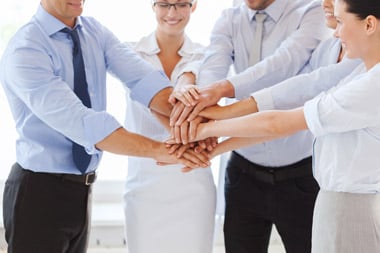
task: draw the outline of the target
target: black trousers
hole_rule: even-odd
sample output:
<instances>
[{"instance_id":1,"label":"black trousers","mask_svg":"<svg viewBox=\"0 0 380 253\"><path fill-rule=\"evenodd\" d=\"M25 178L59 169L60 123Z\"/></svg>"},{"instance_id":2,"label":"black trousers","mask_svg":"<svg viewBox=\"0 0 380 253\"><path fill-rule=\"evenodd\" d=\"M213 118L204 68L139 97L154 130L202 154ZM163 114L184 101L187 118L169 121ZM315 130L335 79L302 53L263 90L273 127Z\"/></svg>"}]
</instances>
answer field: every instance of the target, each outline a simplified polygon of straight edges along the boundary
<instances>
[{"instance_id":1,"label":"black trousers","mask_svg":"<svg viewBox=\"0 0 380 253\"><path fill-rule=\"evenodd\" d=\"M283 170L281 174L280 180L269 181L262 173L246 173L251 169L257 167L261 170L267 169L269 172L275 168L256 166L233 151L227 165L225 187L226 208L224 230L226 253L266 253L268 249L272 226L275 225L281 237L287 253L306 253L311 252L311 241L312 219L315 199L319 190L319 186L311 174L312 164L310 158L294 165L276 168L278 170ZM301 171L299 178L294 172L298 170L309 170L309 174ZM289 179L284 176L285 169L292 172Z\"/></svg>"},{"instance_id":2,"label":"black trousers","mask_svg":"<svg viewBox=\"0 0 380 253\"><path fill-rule=\"evenodd\" d=\"M36 173L22 168L16 163L12 168L9 176L5 184L3 200L3 215L5 230L5 235L8 246L8 253L85 253L87 248L88 238L89 214L88 210L91 190L91 186L65 180L48 173Z\"/></svg>"}]
</instances>

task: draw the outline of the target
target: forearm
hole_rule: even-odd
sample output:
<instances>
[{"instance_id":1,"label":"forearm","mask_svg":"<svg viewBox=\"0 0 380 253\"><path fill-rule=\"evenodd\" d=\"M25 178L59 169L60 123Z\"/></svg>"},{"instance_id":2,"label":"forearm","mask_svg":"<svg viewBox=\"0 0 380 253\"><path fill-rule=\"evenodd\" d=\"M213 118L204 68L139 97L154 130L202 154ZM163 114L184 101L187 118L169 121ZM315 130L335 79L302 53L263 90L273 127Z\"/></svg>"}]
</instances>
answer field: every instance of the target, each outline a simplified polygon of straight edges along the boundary
<instances>
[{"instance_id":1,"label":"forearm","mask_svg":"<svg viewBox=\"0 0 380 253\"><path fill-rule=\"evenodd\" d=\"M157 160L165 149L164 144L134 133L132 133L123 128L119 128L113 132L104 139L96 144L96 148L116 154L123 155L152 158Z\"/></svg>"},{"instance_id":2,"label":"forearm","mask_svg":"<svg viewBox=\"0 0 380 253\"><path fill-rule=\"evenodd\" d=\"M202 111L201 111L199 115L206 118L215 120L219 120L238 117L246 115L257 112L258 110L256 102L254 98L253 97L249 97L249 98L241 100L235 103L229 105L223 106L216 105L207 108Z\"/></svg>"},{"instance_id":3,"label":"forearm","mask_svg":"<svg viewBox=\"0 0 380 253\"><path fill-rule=\"evenodd\" d=\"M274 138L278 138L290 135L301 130L307 129L307 127L303 112L303 108L297 108L297 109L286 111L269 111L256 113L241 117L211 122L202 124L198 127L197 138L203 139L209 137L215 136L219 137L223 136L240 137L251 137Z\"/></svg>"},{"instance_id":4,"label":"forearm","mask_svg":"<svg viewBox=\"0 0 380 253\"><path fill-rule=\"evenodd\" d=\"M168 88L163 89L156 94L152 99L149 105L149 107L151 110L163 115L168 116L170 116L171 111L173 107L169 102L168 100L171 93L172 93L173 89L172 87L168 87Z\"/></svg>"},{"instance_id":5,"label":"forearm","mask_svg":"<svg viewBox=\"0 0 380 253\"><path fill-rule=\"evenodd\" d=\"M219 99L224 97L229 98L234 98L235 96L235 91L234 87L230 81L226 80L222 80L214 83L210 86L211 89L215 89L218 93L219 95Z\"/></svg>"}]
</instances>

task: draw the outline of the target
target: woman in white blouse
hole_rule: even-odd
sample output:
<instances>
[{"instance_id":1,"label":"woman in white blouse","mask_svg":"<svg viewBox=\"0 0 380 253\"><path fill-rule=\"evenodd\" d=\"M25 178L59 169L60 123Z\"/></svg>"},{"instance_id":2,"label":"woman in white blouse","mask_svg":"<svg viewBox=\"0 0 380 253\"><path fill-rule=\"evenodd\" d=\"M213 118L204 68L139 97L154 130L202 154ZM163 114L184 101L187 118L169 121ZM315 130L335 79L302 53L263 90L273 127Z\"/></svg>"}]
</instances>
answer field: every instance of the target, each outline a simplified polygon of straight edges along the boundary
<instances>
[{"instance_id":1,"label":"woman in white blouse","mask_svg":"<svg viewBox=\"0 0 380 253\"><path fill-rule=\"evenodd\" d=\"M216 192L210 168L194 171L190 174L181 172L182 165L158 166L154 160L134 157L128 157L128 173L124 198L125 203L126 235L128 253L212 253L215 212ZM193 42L185 35L185 28L189 21L191 14L196 9L196 1L187 0L169 1L162 1L158 0L152 2L152 8L157 20L157 27L155 31L142 39L136 44L132 45L138 54L158 68L163 70L174 84L185 69L190 70L195 67L190 65L203 57L204 48L199 44ZM169 133L161 123L153 116L151 112L132 99L127 94L127 109L125 125L127 129L162 142L168 138Z\"/></svg>"},{"instance_id":2,"label":"woman in white blouse","mask_svg":"<svg viewBox=\"0 0 380 253\"><path fill-rule=\"evenodd\" d=\"M291 110L261 112L245 116L202 124L198 127L196 140L211 136L234 136L221 144L212 152L213 156L235 148L289 135L299 131L309 130L314 134L313 155L314 175L321 189L316 202L313 221L312 253L369 253L380 252L380 101L380 0L335 0L335 13L338 23L335 33L340 39L348 58L359 58L364 62L336 86L309 101L302 107ZM219 111L227 118L234 116L227 110L219 108L213 112ZM246 101L235 106L243 113L249 103Z\"/></svg>"}]
</instances>

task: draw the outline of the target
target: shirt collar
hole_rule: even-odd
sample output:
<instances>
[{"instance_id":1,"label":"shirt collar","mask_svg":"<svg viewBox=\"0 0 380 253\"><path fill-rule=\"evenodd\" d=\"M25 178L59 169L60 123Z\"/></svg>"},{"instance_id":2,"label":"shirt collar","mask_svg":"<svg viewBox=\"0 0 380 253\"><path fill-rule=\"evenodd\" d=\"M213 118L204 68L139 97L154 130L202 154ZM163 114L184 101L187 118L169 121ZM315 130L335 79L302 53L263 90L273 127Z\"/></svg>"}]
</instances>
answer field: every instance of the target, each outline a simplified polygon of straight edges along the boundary
<instances>
[{"instance_id":1,"label":"shirt collar","mask_svg":"<svg viewBox=\"0 0 380 253\"><path fill-rule=\"evenodd\" d=\"M157 54L160 52L160 48L158 46L157 41L155 35L155 33L154 32L143 38L137 43L135 50L138 52L141 52L145 54L152 55Z\"/></svg>"},{"instance_id":2,"label":"shirt collar","mask_svg":"<svg viewBox=\"0 0 380 253\"><path fill-rule=\"evenodd\" d=\"M54 34L67 27L64 23L59 20L49 13L43 8L41 4L40 4L38 8L37 12L35 15L36 20L40 23L41 26L47 33L50 36ZM81 17L77 17L75 27L80 27L82 26L82 22Z\"/></svg>"},{"instance_id":3,"label":"shirt collar","mask_svg":"<svg viewBox=\"0 0 380 253\"><path fill-rule=\"evenodd\" d=\"M276 0L265 9L259 12L263 12L264 11L276 24L279 19L284 11L287 4L287 0ZM249 21L250 20L252 20L255 15L258 11L257 10L253 10L249 8L245 5L245 6L248 10Z\"/></svg>"}]
</instances>

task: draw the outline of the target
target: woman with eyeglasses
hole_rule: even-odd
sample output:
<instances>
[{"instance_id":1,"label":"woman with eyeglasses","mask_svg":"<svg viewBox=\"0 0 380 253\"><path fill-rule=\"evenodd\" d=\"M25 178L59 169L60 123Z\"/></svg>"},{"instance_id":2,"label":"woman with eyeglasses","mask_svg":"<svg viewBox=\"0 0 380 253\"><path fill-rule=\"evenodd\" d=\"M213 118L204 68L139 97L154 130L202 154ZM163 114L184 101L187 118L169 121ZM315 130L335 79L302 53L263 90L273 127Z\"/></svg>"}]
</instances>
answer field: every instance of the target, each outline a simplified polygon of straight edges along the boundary
<instances>
[{"instance_id":1,"label":"woman with eyeglasses","mask_svg":"<svg viewBox=\"0 0 380 253\"><path fill-rule=\"evenodd\" d=\"M208 136L234 136L221 144L214 150L213 155L240 147L290 135L300 131L310 130L315 137L313 145L313 173L319 184L321 189L318 195L314 210L312 240L312 253L371 253L380 252L380 155L380 104L379 100L380 88L380 0L336 0L334 13L337 20L335 35L339 38L348 58L363 60L362 64L336 86L305 103L303 107L290 110L277 110L256 113L241 117L211 122L199 126L196 138L204 138Z\"/></svg>"},{"instance_id":2,"label":"woman with eyeglasses","mask_svg":"<svg viewBox=\"0 0 380 253\"><path fill-rule=\"evenodd\" d=\"M126 242L129 253L212 253L216 198L216 191L215 186L210 168L195 171L189 174L181 171L182 165L158 166L154 160L129 157L128 162L128 171L124 199L125 204L126 236ZM191 14L195 11L197 2L189 0L160 0L152 2L152 9L156 17L157 25L156 30L132 46L138 54L158 68L163 70L174 85L185 69L196 71L194 63L202 58L204 48L200 44L192 42L185 34L185 29L190 19ZM128 94L127 101L126 128L159 141L163 141L167 139L170 133L150 111L131 99Z\"/></svg>"}]
</instances>

